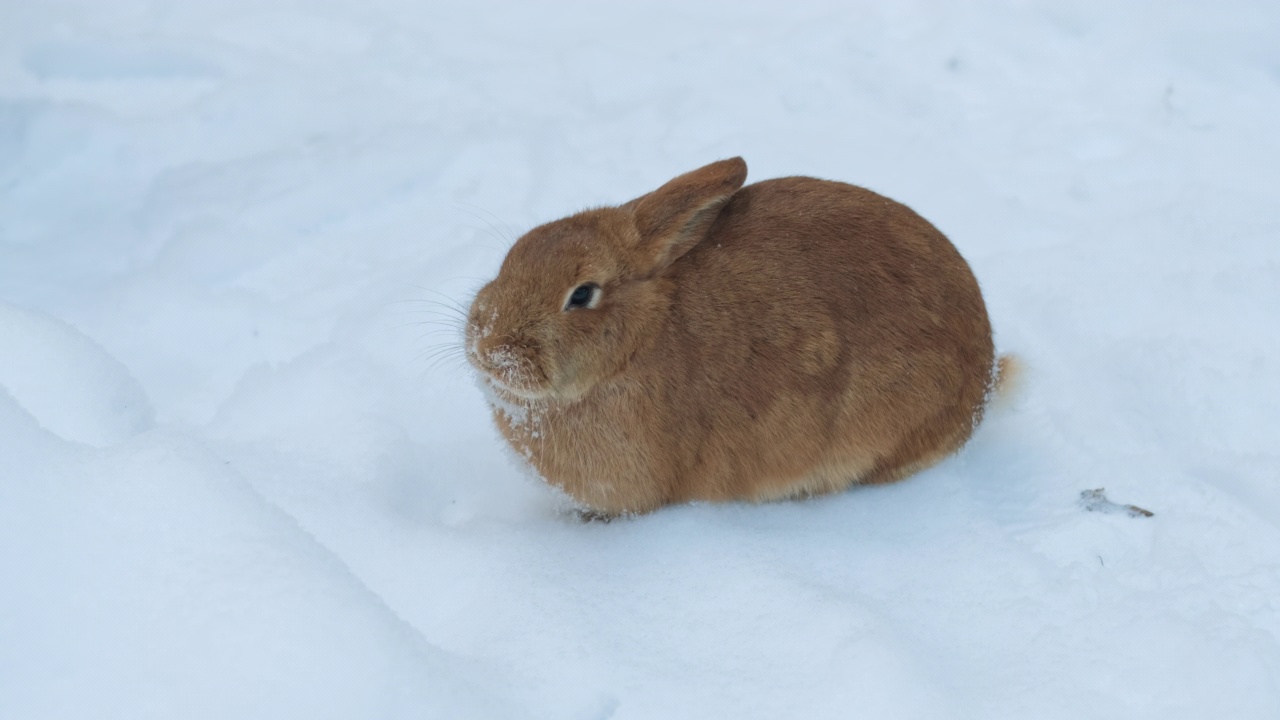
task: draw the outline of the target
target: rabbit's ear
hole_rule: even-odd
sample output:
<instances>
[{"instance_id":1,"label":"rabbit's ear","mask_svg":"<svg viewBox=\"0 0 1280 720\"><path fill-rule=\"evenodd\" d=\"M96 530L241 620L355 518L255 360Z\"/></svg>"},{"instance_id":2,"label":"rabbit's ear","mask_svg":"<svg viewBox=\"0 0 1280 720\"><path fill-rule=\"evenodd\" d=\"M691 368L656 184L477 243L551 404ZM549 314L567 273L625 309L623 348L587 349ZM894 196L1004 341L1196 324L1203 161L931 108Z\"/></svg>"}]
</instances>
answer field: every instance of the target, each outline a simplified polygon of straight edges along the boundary
<instances>
[{"instance_id":1,"label":"rabbit's ear","mask_svg":"<svg viewBox=\"0 0 1280 720\"><path fill-rule=\"evenodd\" d=\"M637 248L639 263L648 275L660 272L691 249L704 237L725 203L745 182L748 167L742 158L737 157L713 163L675 178L656 190L621 206L632 212L641 239Z\"/></svg>"}]
</instances>

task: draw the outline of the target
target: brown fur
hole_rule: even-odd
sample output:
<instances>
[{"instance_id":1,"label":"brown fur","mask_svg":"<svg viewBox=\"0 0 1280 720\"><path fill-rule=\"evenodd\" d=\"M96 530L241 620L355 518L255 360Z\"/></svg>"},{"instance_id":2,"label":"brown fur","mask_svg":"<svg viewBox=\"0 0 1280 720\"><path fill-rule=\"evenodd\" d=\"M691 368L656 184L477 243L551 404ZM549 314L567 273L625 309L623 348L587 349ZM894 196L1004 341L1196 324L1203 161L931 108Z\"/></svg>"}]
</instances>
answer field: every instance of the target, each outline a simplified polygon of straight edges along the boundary
<instances>
[{"instance_id":1,"label":"brown fur","mask_svg":"<svg viewBox=\"0 0 1280 720\"><path fill-rule=\"evenodd\" d=\"M943 235L912 210L866 189L802 176L770 180L744 187L746 164L737 158L707 165L620 207L588 210L531 230L512 247L496 279L479 292L471 308L466 340L468 357L494 390L494 417L505 438L545 479L601 515L640 512L686 501L772 500L843 490L853 484L893 482L940 460L960 448L975 428L994 384L991 330L978 285L966 262ZM569 292L588 281L603 289L596 308L565 308Z\"/></svg>"}]
</instances>

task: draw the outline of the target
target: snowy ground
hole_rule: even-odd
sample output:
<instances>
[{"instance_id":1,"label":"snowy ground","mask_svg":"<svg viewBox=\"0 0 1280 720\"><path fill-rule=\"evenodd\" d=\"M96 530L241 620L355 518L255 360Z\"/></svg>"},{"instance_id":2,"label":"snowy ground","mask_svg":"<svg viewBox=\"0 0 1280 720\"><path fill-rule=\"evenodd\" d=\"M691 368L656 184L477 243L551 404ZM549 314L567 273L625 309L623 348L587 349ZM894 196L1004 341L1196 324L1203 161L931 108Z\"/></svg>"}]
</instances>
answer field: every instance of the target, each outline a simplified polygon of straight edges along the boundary
<instances>
[{"instance_id":1,"label":"snowy ground","mask_svg":"<svg viewBox=\"0 0 1280 720\"><path fill-rule=\"evenodd\" d=\"M1280 718L1280 37L1280 5L1270 2L772 2L562 4L324 0L0 0L0 716L6 720L77 718L1267 718ZM689 168L740 153L756 178L805 173L863 183L912 205L952 236L983 282L1001 348L1022 354L1031 369L1020 397L995 413L963 454L903 484L790 505L679 507L628 522L580 525L506 459L473 382L457 363L433 361L437 292L459 300L494 270L513 233L588 205L626 200ZM1152 519L1081 511L1077 495L1093 487L1156 512Z\"/></svg>"}]
</instances>

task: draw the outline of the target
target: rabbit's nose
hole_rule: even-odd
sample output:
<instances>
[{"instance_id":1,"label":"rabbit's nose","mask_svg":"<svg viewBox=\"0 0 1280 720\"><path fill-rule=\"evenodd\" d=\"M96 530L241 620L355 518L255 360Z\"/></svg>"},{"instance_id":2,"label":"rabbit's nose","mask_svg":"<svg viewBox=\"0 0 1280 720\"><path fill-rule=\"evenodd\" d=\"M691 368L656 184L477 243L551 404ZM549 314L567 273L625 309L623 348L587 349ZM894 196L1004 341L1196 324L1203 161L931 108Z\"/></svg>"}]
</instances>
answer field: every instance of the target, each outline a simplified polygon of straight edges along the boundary
<instances>
[{"instance_id":1,"label":"rabbit's nose","mask_svg":"<svg viewBox=\"0 0 1280 720\"><path fill-rule=\"evenodd\" d=\"M491 373L495 371L497 359L501 354L495 342L486 338L477 336L469 339L466 349L466 354L470 362L480 370Z\"/></svg>"},{"instance_id":2,"label":"rabbit's nose","mask_svg":"<svg viewBox=\"0 0 1280 720\"><path fill-rule=\"evenodd\" d=\"M520 356L510 344L500 340L480 337L475 340L471 349L475 364L482 370L491 374L497 374L508 372L519 364Z\"/></svg>"}]
</instances>

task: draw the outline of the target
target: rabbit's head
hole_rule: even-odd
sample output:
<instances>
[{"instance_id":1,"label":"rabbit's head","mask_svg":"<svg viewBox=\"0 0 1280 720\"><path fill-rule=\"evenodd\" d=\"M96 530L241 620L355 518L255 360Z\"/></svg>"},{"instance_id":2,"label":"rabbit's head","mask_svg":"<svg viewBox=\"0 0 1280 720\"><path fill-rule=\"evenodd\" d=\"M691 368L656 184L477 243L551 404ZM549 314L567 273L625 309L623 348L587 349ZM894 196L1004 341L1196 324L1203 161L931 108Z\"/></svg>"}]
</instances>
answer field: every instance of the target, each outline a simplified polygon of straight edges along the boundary
<instances>
[{"instance_id":1,"label":"rabbit's head","mask_svg":"<svg viewBox=\"0 0 1280 720\"><path fill-rule=\"evenodd\" d=\"M505 400L526 401L571 401L626 369L628 359L655 339L665 323L673 292L666 270L706 235L722 207L746 179L746 165L739 157L712 164L672 180L655 191L618 207L591 209L535 228L519 239L507 255L496 278L480 290L470 308L465 338L467 359Z\"/></svg>"}]
</instances>

